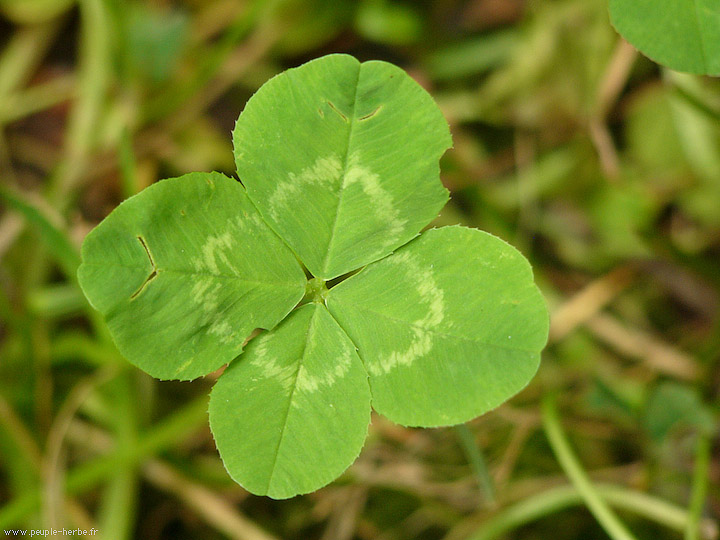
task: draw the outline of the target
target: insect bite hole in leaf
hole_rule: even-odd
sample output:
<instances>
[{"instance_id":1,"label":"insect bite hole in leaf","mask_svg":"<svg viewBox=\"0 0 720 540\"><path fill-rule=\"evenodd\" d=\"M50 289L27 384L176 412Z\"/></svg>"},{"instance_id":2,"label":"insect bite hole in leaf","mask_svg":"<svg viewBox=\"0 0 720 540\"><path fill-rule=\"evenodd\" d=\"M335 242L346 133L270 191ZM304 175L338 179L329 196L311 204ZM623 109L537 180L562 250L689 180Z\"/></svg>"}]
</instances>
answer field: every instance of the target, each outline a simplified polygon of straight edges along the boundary
<instances>
[{"instance_id":1,"label":"insect bite hole in leaf","mask_svg":"<svg viewBox=\"0 0 720 540\"><path fill-rule=\"evenodd\" d=\"M153 258L149 249L145 241L141 236L137 236L138 241L140 242L144 249L147 255L152 267L152 271L150 274L137 290L131 295L130 299L134 300L157 275L157 270Z\"/></svg>"},{"instance_id":2,"label":"insect bite hole in leaf","mask_svg":"<svg viewBox=\"0 0 720 540\"><path fill-rule=\"evenodd\" d=\"M339 110L332 102L328 100L326 102L330 108L334 111L347 123L349 122L348 117Z\"/></svg>"},{"instance_id":3,"label":"insect bite hole in leaf","mask_svg":"<svg viewBox=\"0 0 720 540\"><path fill-rule=\"evenodd\" d=\"M379 105L377 108L370 113L359 118L358 121L364 121L369 119L373 117L382 109L382 105Z\"/></svg>"}]
</instances>

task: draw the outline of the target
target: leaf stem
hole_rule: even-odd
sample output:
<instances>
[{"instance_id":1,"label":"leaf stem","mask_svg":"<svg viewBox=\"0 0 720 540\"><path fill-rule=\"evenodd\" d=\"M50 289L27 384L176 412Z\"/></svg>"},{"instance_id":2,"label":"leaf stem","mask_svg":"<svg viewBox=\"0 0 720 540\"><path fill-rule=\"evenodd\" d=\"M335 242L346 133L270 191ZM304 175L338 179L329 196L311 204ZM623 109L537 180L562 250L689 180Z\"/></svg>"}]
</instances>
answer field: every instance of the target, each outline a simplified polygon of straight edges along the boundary
<instances>
[{"instance_id":1,"label":"leaf stem","mask_svg":"<svg viewBox=\"0 0 720 540\"><path fill-rule=\"evenodd\" d=\"M710 439L706 435L700 434L696 443L695 463L692 486L691 498L688 511L688 518L684 535L684 540L697 540L700 536L700 522L707 492L709 472L711 447Z\"/></svg>"},{"instance_id":2,"label":"leaf stem","mask_svg":"<svg viewBox=\"0 0 720 540\"><path fill-rule=\"evenodd\" d=\"M635 538L601 497L574 454L562 430L557 411L554 394L547 394L544 398L542 404L542 414L543 426L550 445L558 461L568 477L579 493L588 508L609 536L614 540L635 540Z\"/></svg>"},{"instance_id":3,"label":"leaf stem","mask_svg":"<svg viewBox=\"0 0 720 540\"><path fill-rule=\"evenodd\" d=\"M530 522L558 512L570 507L584 503L584 498L575 486L567 485L553 488L534 495L506 508L489 519L475 535L470 536L468 540L492 540ZM689 513L683 508L656 497L619 486L607 484L597 484L593 487L606 503L614 507L631 512L681 533L686 528L691 520ZM709 529L714 528L714 523L708 520L701 523ZM704 538L713 538L715 533L704 535Z\"/></svg>"},{"instance_id":4,"label":"leaf stem","mask_svg":"<svg viewBox=\"0 0 720 540\"><path fill-rule=\"evenodd\" d=\"M73 104L68 121L66 144L63 159L51 178L49 187L48 200L63 213L71 201L72 194L82 180L89 156L96 142L97 128L104 109L104 100L110 79L111 47L108 31L108 16L106 3L100 0L79 0L81 23L81 37L79 52L79 71L77 79L77 99Z\"/></svg>"},{"instance_id":5,"label":"leaf stem","mask_svg":"<svg viewBox=\"0 0 720 540\"><path fill-rule=\"evenodd\" d=\"M106 531L113 531L113 537L118 540L127 540L132 538L136 518L139 482L138 463L128 463L118 467L108 479L102 496L99 514L99 529ZM113 382L113 387L109 389L112 393L112 397L116 409L123 412L114 418L115 441L119 451L129 454L137 443L138 427L138 409L135 373L128 371L117 377Z\"/></svg>"},{"instance_id":6,"label":"leaf stem","mask_svg":"<svg viewBox=\"0 0 720 540\"><path fill-rule=\"evenodd\" d=\"M477 477L484 500L491 505L495 503L495 493L494 484L488 470L487 465L482 452L478 446L471 431L466 424L453 425L464 452Z\"/></svg>"}]
</instances>

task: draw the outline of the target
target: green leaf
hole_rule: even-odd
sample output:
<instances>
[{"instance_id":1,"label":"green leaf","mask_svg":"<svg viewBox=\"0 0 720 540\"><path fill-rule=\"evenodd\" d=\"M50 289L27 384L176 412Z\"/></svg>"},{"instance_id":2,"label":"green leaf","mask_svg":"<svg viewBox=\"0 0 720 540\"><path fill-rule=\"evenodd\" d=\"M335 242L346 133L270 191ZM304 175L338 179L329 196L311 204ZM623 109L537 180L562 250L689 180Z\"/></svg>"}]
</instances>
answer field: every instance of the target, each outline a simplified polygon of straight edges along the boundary
<instances>
[{"instance_id":1,"label":"green leaf","mask_svg":"<svg viewBox=\"0 0 720 540\"><path fill-rule=\"evenodd\" d=\"M126 56L124 60L129 63L135 73L148 78L151 83L157 84L168 79L179 60L189 36L189 25L188 17L180 11L161 10L151 5L140 3L130 2L123 11L125 27L122 36L125 42L126 48L123 52Z\"/></svg>"},{"instance_id":2,"label":"green leaf","mask_svg":"<svg viewBox=\"0 0 720 540\"><path fill-rule=\"evenodd\" d=\"M654 0L610 0L610 11L611 19L618 32L643 53L655 61L676 70L702 74L720 75L720 0L663 0L661 4Z\"/></svg>"},{"instance_id":3,"label":"green leaf","mask_svg":"<svg viewBox=\"0 0 720 540\"><path fill-rule=\"evenodd\" d=\"M303 296L306 277L291 252L263 222L239 183L218 173L193 173L178 178L161 181L121 204L86 238L82 248L82 264L78 272L80 284L91 304L105 316L113 338L122 354L139 368L160 379L190 379L209 373L231 360L241 352L245 338L257 327L271 328L284 318Z\"/></svg>"},{"instance_id":4,"label":"green leaf","mask_svg":"<svg viewBox=\"0 0 720 540\"><path fill-rule=\"evenodd\" d=\"M275 329L251 341L243 355L228 368L213 388L209 405L210 425L225 466L232 477L251 492L277 498L286 498L318 489L340 475L357 457L365 439L370 418L370 395L366 373L352 343L322 304L312 303L299 308Z\"/></svg>"},{"instance_id":5,"label":"green leaf","mask_svg":"<svg viewBox=\"0 0 720 540\"><path fill-rule=\"evenodd\" d=\"M235 155L239 176L252 200L268 223L291 247L315 277L331 279L385 256L411 239L438 214L449 196L439 180L439 158L451 143L447 124L431 97L401 69L385 62L373 61L361 64L349 55L330 55L289 70L270 80L249 100L234 129Z\"/></svg>"},{"instance_id":6,"label":"green leaf","mask_svg":"<svg viewBox=\"0 0 720 540\"><path fill-rule=\"evenodd\" d=\"M423 37L423 20L413 5L407 5L381 0L364 0L358 5L355 21L355 29L363 37L369 40L396 46L409 45L416 43Z\"/></svg>"},{"instance_id":7,"label":"green leaf","mask_svg":"<svg viewBox=\"0 0 720 540\"><path fill-rule=\"evenodd\" d=\"M369 375L374 409L399 424L418 426L450 425L467 421L499 405L523 388L536 372L548 331L548 318L544 301L534 283L530 265L518 251L498 238L477 230L458 226L431 230L390 256L367 267L330 290L328 296L328 308L357 346Z\"/></svg>"},{"instance_id":8,"label":"green leaf","mask_svg":"<svg viewBox=\"0 0 720 540\"><path fill-rule=\"evenodd\" d=\"M716 423L710 411L703 403L696 389L674 382L664 382L653 388L648 400L644 414L643 421L645 428L654 441L660 443L664 441L672 431L682 426L696 429L705 434L712 434L716 428Z\"/></svg>"}]
</instances>

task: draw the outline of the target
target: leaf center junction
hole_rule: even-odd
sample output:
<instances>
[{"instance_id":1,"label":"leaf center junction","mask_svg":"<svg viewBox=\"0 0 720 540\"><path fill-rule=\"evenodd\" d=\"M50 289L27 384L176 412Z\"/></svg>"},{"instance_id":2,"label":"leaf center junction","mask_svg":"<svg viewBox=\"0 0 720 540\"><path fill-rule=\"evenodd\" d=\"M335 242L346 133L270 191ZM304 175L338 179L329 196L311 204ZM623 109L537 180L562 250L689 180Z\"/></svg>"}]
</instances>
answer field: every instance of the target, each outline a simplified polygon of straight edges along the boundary
<instances>
[{"instance_id":1,"label":"leaf center junction","mask_svg":"<svg viewBox=\"0 0 720 540\"><path fill-rule=\"evenodd\" d=\"M307 281L305 295L301 303L311 302L320 303L325 303L325 299L328 292L328 288L325 281L320 278L314 277Z\"/></svg>"}]
</instances>

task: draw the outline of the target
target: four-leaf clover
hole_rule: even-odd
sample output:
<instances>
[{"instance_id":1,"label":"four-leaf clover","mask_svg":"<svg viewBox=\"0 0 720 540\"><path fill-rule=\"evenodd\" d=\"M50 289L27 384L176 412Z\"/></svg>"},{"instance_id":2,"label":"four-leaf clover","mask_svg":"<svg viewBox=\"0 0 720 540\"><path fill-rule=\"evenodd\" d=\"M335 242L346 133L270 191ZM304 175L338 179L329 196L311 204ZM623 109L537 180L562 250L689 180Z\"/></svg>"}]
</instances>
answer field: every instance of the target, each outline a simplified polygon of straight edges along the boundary
<instances>
[{"instance_id":1,"label":"four-leaf clover","mask_svg":"<svg viewBox=\"0 0 720 540\"><path fill-rule=\"evenodd\" d=\"M159 379L194 379L231 363L214 386L209 405L210 426L228 473L251 492L282 499L317 489L340 475L359 454L367 433L371 409L402 425L437 426L461 423L494 408L523 388L535 373L548 331L548 314L525 257L503 241L482 231L456 226L422 231L445 204L449 195L439 180L439 159L451 143L448 126L432 98L401 69L381 61L361 63L348 55L329 55L271 78L248 102L235 127L233 135L239 182L217 173L195 173L159 182L121 204L84 241L79 279L87 298L104 316L119 350L135 365ZM256 327L263 332L242 346Z\"/></svg>"}]
</instances>

